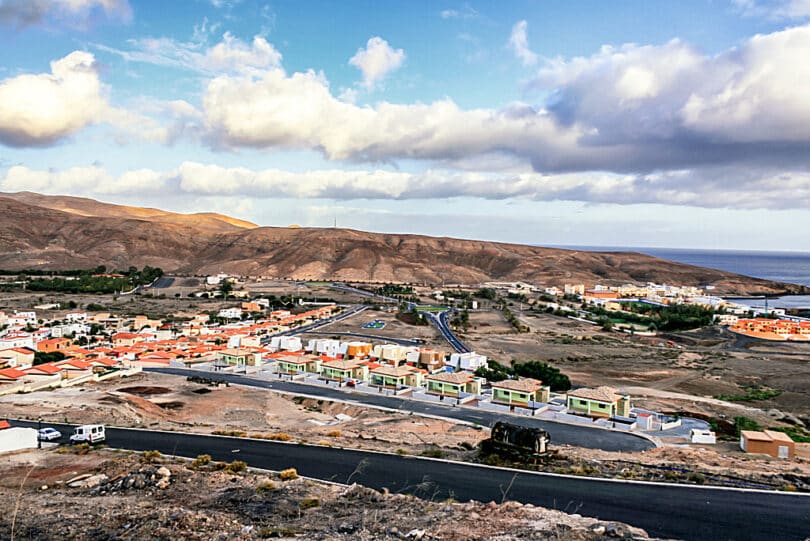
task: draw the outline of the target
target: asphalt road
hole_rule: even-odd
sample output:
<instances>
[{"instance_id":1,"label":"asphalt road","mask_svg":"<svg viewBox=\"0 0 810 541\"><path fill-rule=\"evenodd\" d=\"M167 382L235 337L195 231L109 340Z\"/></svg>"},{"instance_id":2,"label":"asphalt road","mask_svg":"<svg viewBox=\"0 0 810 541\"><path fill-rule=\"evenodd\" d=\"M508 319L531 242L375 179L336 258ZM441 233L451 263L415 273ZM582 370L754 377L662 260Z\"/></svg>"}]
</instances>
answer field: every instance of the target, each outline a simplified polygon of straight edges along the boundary
<instances>
[{"instance_id":1,"label":"asphalt road","mask_svg":"<svg viewBox=\"0 0 810 541\"><path fill-rule=\"evenodd\" d=\"M434 324L445 339L458 353L467 353L469 350L456 336L452 331L447 320L448 311L438 313L438 317L436 314L429 312L422 312L428 315L430 321Z\"/></svg>"},{"instance_id":2,"label":"asphalt road","mask_svg":"<svg viewBox=\"0 0 810 541\"><path fill-rule=\"evenodd\" d=\"M448 310L437 315L433 312L423 311L422 313L427 314L430 320L447 342L454 348L456 352L463 353L470 351L456 336L452 331L448 323L447 318ZM377 299L383 302L392 302L396 303L400 301L394 298L381 295L336 282L331 284L331 287L338 290ZM412 308L417 305L409 302L407 307Z\"/></svg>"},{"instance_id":3,"label":"asphalt road","mask_svg":"<svg viewBox=\"0 0 810 541\"><path fill-rule=\"evenodd\" d=\"M111 447L140 451L157 450L162 453L192 458L206 453L220 461L241 460L254 467L277 470L293 467L303 476L343 483L355 482L374 488L412 494L428 500L441 500L451 497L457 500L499 501L514 500L600 519L625 522L645 529L653 536L694 540L721 541L770 540L789 541L806 539L810 532L810 496L797 494L616 481L560 476L361 451L275 442L177 433L108 428L106 444ZM71 428L64 425L47 425L57 427L67 437ZM36 423L15 422L12 424L36 427Z\"/></svg>"},{"instance_id":4,"label":"asphalt road","mask_svg":"<svg viewBox=\"0 0 810 541\"><path fill-rule=\"evenodd\" d=\"M649 440L635 434L613 431L600 428L553 422L524 416L506 415L491 411L468 407L456 407L404 398L347 391L348 387L338 388L304 384L280 379L271 380L221 372L206 373L190 369L157 367L144 369L144 371L183 376L196 375L207 375L236 384L273 390L290 394L303 394L373 406L388 408L406 413L440 417L475 423L481 426L490 427L499 419L524 426L542 428L550 434L552 444L565 444L610 451L640 451L653 448L654 444Z\"/></svg>"},{"instance_id":5,"label":"asphalt road","mask_svg":"<svg viewBox=\"0 0 810 541\"><path fill-rule=\"evenodd\" d=\"M368 334L348 332L313 331L306 330L305 334L338 336L347 336L355 338L360 338L364 339L381 341L387 343L393 343L408 346L419 346L423 343L415 339L397 339L383 336Z\"/></svg>"},{"instance_id":6,"label":"asphalt road","mask_svg":"<svg viewBox=\"0 0 810 541\"><path fill-rule=\"evenodd\" d=\"M316 321L309 324L298 327L266 337L261 340L264 345L270 342L273 336L291 336L314 331L328 325L350 317L367 309L369 307L362 305L355 305L336 315L329 318Z\"/></svg>"},{"instance_id":7,"label":"asphalt road","mask_svg":"<svg viewBox=\"0 0 810 541\"><path fill-rule=\"evenodd\" d=\"M329 286L332 288L340 291L357 294L358 295L377 299L383 302L400 303L398 299L381 295L347 285L343 283L334 282Z\"/></svg>"},{"instance_id":8,"label":"asphalt road","mask_svg":"<svg viewBox=\"0 0 810 541\"><path fill-rule=\"evenodd\" d=\"M168 288L172 286L176 278L170 277L164 277L159 278L154 282L150 286L150 288L158 289L163 288Z\"/></svg>"}]
</instances>

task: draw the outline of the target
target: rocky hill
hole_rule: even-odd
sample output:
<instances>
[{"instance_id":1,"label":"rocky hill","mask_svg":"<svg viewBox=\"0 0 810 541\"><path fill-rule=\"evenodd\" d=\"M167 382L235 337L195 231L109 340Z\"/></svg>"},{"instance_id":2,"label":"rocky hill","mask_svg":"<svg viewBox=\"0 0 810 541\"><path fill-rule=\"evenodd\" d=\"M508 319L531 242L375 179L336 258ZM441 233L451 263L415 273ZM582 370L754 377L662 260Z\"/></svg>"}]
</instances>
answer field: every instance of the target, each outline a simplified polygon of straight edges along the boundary
<instances>
[{"instance_id":1,"label":"rocky hill","mask_svg":"<svg viewBox=\"0 0 810 541\"><path fill-rule=\"evenodd\" d=\"M397 282L443 284L522 280L560 286L567 282L602 283L644 282L650 281L688 285L714 285L719 292L742 294L806 293L808 288L741 276L733 273L681 264L631 252L590 252L415 235L371 233L345 229L256 227L249 223L214 214L180 215L157 210L109 205L84 199L45 197L27 193L0 197L0 269L60 269L87 268L102 264L112 268L152 265L174 273L229 273L294 279Z\"/></svg>"},{"instance_id":2,"label":"rocky hill","mask_svg":"<svg viewBox=\"0 0 810 541\"><path fill-rule=\"evenodd\" d=\"M258 227L257 225L246 221L215 213L179 214L158 209L127 206L100 202L92 199L68 196L62 196L44 195L31 192L4 193L0 192L0 197L5 197L27 204L65 212L81 216L142 219L157 222L184 225L216 232L230 232L242 229L249 229Z\"/></svg>"}]
</instances>

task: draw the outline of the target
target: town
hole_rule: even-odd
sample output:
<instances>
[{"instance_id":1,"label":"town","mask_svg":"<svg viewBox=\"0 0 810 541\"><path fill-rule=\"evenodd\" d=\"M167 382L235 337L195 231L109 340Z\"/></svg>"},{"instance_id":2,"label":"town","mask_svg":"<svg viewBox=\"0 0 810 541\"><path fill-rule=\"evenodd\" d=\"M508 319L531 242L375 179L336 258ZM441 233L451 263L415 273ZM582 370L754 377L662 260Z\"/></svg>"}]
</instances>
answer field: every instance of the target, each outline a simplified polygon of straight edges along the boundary
<instances>
[{"instance_id":1,"label":"town","mask_svg":"<svg viewBox=\"0 0 810 541\"><path fill-rule=\"evenodd\" d=\"M475 288L448 285L439 290L414 285L275 282L288 293L288 308L280 309L276 295L265 296L244 286L266 284L269 279L218 274L194 281L183 297L217 301L217 310L168 314L164 318L101 311L91 304L94 310L62 309L59 302L45 302L0 315L0 396L51 390L134 376L146 370L155 375L200 373L218 377L227 375L300 384L301 392L321 387L351 392L352 400L362 403L382 396L429 403L448 408L460 407L523 418L631 433L647 440L650 446L695 444L708 446L718 442L714 422L635 406L633 394L606 384L573 387L568 377L549 364L528 359L512 360L511 367L467 348L456 335L469 329L469 314L489 308L500 312L516 333L526 332L525 325L511 312L525 309L609 332L625 332L639 338L655 338L658 331L671 331L719 323L738 333L747 320L736 315L761 315L748 307L709 295L704 288L649 284L616 286L567 284L561 289L518 282L487 282ZM789 460L796 454L797 444L784 432L750 430L757 424L740 423L736 428L740 450L761 452ZM382 310L421 324L432 322L445 340L443 346L407 336L387 337L369 334L386 328L384 319L363 320L364 312ZM304 300L301 288L317 287L354 296L353 303ZM152 282L130 294L151 297L162 288L148 287L182 280L157 276ZM351 332L325 337L334 323L346 320L362 322ZM554 442L599 447L582 437L567 440L565 435ZM93 274L95 280L121 280L125 275L105 272ZM10 282L18 291L27 285L18 278ZM769 441L771 446L751 446L751 441ZM653 342L670 348L674 342L657 340ZM799 454L807 453L799 442Z\"/></svg>"}]
</instances>

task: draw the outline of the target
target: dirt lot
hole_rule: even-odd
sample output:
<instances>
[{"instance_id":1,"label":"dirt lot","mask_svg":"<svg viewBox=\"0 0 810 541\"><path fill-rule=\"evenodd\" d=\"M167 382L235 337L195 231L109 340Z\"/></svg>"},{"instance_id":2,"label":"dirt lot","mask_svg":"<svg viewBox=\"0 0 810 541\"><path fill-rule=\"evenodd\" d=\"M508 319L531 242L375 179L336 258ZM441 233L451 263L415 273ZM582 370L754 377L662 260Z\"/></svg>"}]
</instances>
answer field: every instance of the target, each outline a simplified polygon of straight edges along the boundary
<instances>
[{"instance_id":1,"label":"dirt lot","mask_svg":"<svg viewBox=\"0 0 810 541\"><path fill-rule=\"evenodd\" d=\"M379 310L369 308L344 320L323 327L318 330L331 336L338 336L342 333L355 333L383 337L376 342L382 342L385 338L406 339L421 339L425 341L423 345L449 351L449 345L440 336L433 325L413 325L405 323L397 319L393 311ZM385 322L385 327L381 329L366 329L362 326L373 320L379 320ZM304 334L303 338L324 338L325 334L311 335ZM367 339L357 338L361 340Z\"/></svg>"},{"instance_id":2,"label":"dirt lot","mask_svg":"<svg viewBox=\"0 0 810 541\"><path fill-rule=\"evenodd\" d=\"M439 502L395 494L386 494L355 485L348 487L300 479L282 480L278 474L263 472L228 472L222 464L197 465L161 457L151 459L101 450L82 455L35 451L18 454L0 462L0 500L10 503L0 508L0 538L101 540L106 539L152 540L157 539L257 539L277 537L305 539L441 539L448 541L495 539L533 539L582 541L602 539L608 530L613 538L644 540L649 539L641 529L511 502L499 504ZM90 474L91 478L68 483L79 474Z\"/></svg>"},{"instance_id":3,"label":"dirt lot","mask_svg":"<svg viewBox=\"0 0 810 541\"><path fill-rule=\"evenodd\" d=\"M323 442L331 445L414 454L428 454L463 459L473 454L470 450L488 435L487 431L449 422L360 407L353 405L279 394L262 390L234 386L214 388L188 382L184 377L142 373L122 381L109 381L49 391L0 397L0 410L10 418L32 417L33 410L42 415L45 422L93 423L211 433L216 431L239 432L254 436L288 437L296 441Z\"/></svg>"}]
</instances>

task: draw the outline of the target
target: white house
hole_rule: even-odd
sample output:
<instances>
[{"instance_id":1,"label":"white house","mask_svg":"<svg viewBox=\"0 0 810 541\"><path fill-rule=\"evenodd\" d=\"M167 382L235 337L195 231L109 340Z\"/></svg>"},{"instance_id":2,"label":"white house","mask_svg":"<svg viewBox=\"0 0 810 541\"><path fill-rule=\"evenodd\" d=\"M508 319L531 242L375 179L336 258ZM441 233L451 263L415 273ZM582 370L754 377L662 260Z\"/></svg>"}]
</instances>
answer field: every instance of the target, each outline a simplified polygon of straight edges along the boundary
<instances>
[{"instance_id":1,"label":"white house","mask_svg":"<svg viewBox=\"0 0 810 541\"><path fill-rule=\"evenodd\" d=\"M487 356L478 354L474 352L468 352L466 353L455 353L451 354L449 361L447 364L458 369L473 371L481 367L487 367Z\"/></svg>"},{"instance_id":2,"label":"white house","mask_svg":"<svg viewBox=\"0 0 810 541\"><path fill-rule=\"evenodd\" d=\"M65 315L65 320L72 323L85 321L87 318L87 312L70 312Z\"/></svg>"},{"instance_id":3,"label":"white house","mask_svg":"<svg viewBox=\"0 0 810 541\"><path fill-rule=\"evenodd\" d=\"M336 357L341 354L345 355L348 348L348 344L342 342L334 339L313 339L308 342L306 349L317 355L326 355L330 357Z\"/></svg>"},{"instance_id":4,"label":"white house","mask_svg":"<svg viewBox=\"0 0 810 541\"><path fill-rule=\"evenodd\" d=\"M277 351L300 351L304 349L300 337L291 336L276 336L271 338L270 349Z\"/></svg>"},{"instance_id":5,"label":"white house","mask_svg":"<svg viewBox=\"0 0 810 541\"><path fill-rule=\"evenodd\" d=\"M37 323L36 311L15 311L12 317L18 320L22 320L24 325L29 324L33 325ZM12 318L9 318L10 321Z\"/></svg>"},{"instance_id":6,"label":"white house","mask_svg":"<svg viewBox=\"0 0 810 541\"><path fill-rule=\"evenodd\" d=\"M18 332L14 333L10 333L0 339L0 350L14 348L27 348L35 350L34 339L32 335L28 333Z\"/></svg>"},{"instance_id":7,"label":"white house","mask_svg":"<svg viewBox=\"0 0 810 541\"><path fill-rule=\"evenodd\" d=\"M229 278L228 274L221 273L219 274L206 277L206 281L207 285L218 285L224 280Z\"/></svg>"},{"instance_id":8,"label":"white house","mask_svg":"<svg viewBox=\"0 0 810 541\"><path fill-rule=\"evenodd\" d=\"M235 307L230 308L222 309L218 312L218 317L228 319L240 319L242 316L242 312L241 308Z\"/></svg>"}]
</instances>

